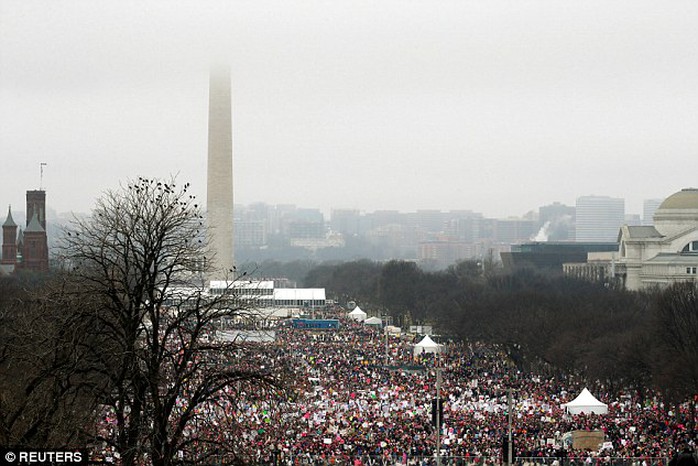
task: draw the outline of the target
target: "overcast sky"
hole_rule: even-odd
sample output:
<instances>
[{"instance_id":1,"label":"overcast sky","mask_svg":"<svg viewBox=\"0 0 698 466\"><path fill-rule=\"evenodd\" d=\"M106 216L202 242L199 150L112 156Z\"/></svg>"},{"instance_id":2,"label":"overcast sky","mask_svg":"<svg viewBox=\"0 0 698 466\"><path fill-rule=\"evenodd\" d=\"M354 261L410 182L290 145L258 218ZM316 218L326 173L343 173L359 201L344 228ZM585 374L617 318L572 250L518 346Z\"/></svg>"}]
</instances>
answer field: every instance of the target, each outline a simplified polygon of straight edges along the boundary
<instances>
[{"instance_id":1,"label":"overcast sky","mask_svg":"<svg viewBox=\"0 0 698 466\"><path fill-rule=\"evenodd\" d=\"M654 0L424 1L397 0L91 1L0 0L0 219L4 220L7 204L24 211L24 192L44 185L49 206L59 212L88 212L103 191L135 176L179 177L205 202L208 74L212 62L228 62L232 75L235 203L261 202L323 208L354 208L364 210L471 209L492 217L519 216L555 200L572 206L580 195L604 195L626 198L626 213L641 213L643 199L665 197L685 187L698 187L698 2L693 0L662 2ZM46 162L42 183L39 165Z\"/></svg>"}]
</instances>

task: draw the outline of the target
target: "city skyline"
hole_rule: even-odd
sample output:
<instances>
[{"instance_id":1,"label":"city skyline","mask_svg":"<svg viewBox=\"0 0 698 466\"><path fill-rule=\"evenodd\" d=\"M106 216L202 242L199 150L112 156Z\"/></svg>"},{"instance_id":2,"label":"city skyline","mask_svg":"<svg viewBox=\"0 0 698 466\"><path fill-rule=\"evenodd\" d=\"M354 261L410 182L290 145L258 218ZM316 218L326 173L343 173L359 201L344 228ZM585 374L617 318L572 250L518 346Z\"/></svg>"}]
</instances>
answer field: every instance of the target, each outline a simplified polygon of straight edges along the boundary
<instances>
[{"instance_id":1,"label":"city skyline","mask_svg":"<svg viewBox=\"0 0 698 466\"><path fill-rule=\"evenodd\" d=\"M326 211L316 205L303 205L286 202L274 203L259 200L244 204L239 202L234 202L234 209L248 209L260 205L276 208L289 206L301 210L319 211L323 216L325 221L329 221L333 211L357 211L360 215L384 212L396 212L400 214L408 214L423 211L437 211L442 213L470 211L474 214L478 214L485 218L505 220L510 219L522 219L531 214L539 214L539 209L559 205L575 209L577 200L586 197L609 197L601 195L575 197L575 202L568 204L557 201L551 201L538 206L533 206L525 212L504 216L492 216L488 215L476 206L448 209L433 208L427 209L375 209L349 208L342 207L338 208L331 207ZM77 211L73 210L59 211L52 206L50 200L50 193L48 193L46 202L47 218L54 219L74 215L87 215L90 211ZM13 216L21 220L26 220L26 212L22 205L7 204L12 208ZM635 217L646 220L644 215L648 212L645 205L645 210L640 212L629 212L626 207L625 217ZM650 212L654 211L664 198L643 199L643 204L647 202L657 203Z\"/></svg>"},{"instance_id":2,"label":"city skyline","mask_svg":"<svg viewBox=\"0 0 698 466\"><path fill-rule=\"evenodd\" d=\"M475 210L490 218L517 217L555 201L572 206L580 196L608 196L626 199L626 214L642 214L644 200L665 197L683 188L694 187L698 165L698 99L697 4L683 0L664 6L651 1L530 2L492 1L487 3L445 0L436 7L418 2L283 2L279 1L187 3L149 2L147 9L135 2L57 2L0 0L0 151L7 168L0 173L0 203L20 208L25 190L45 188L49 207L59 212L88 212L102 193L138 176L169 178L191 184L193 194L206 203L206 161L208 73L211 63L224 62L231 67L235 200L244 206L257 202L316 207L328 216L331 209L386 210Z\"/></svg>"}]
</instances>

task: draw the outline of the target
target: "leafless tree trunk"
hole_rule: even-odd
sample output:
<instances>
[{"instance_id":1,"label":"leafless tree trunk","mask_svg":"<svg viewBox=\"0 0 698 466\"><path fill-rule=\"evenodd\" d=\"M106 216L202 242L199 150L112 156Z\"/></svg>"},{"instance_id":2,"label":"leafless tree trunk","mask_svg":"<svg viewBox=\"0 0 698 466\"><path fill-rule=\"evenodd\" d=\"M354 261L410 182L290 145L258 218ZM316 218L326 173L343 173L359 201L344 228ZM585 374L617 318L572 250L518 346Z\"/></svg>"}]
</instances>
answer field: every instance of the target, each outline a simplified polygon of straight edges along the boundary
<instances>
[{"instance_id":1,"label":"leafless tree trunk","mask_svg":"<svg viewBox=\"0 0 698 466\"><path fill-rule=\"evenodd\" d=\"M117 191L107 193L98 202L91 216L85 220L76 219L66 233L62 248L65 261L82 285L76 296L94 303L96 311L81 314L99 333L103 343L96 367L107 381L96 438L115 450L124 465L140 464L145 461L159 465L174 464L179 459L199 464L212 455L236 456L234 444L221 438L214 426L225 416L224 407L234 404L241 391L261 391L274 384L274 375L246 363L248 350L235 342L220 342L210 339L218 321L248 311L248 306L232 292L210 296L203 282L213 255L206 243L205 221L195 198L188 193L189 186L176 187L175 183L140 178ZM235 271L220 271L222 278L234 279Z\"/></svg>"}]
</instances>

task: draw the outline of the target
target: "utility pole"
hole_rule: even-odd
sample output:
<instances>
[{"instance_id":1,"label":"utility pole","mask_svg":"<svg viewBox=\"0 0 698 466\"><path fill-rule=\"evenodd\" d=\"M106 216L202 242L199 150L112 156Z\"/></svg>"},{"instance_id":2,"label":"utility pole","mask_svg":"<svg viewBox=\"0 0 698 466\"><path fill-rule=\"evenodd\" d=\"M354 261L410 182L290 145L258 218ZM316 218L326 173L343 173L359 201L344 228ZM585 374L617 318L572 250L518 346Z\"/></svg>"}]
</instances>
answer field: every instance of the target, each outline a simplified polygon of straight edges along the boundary
<instances>
[{"instance_id":1,"label":"utility pole","mask_svg":"<svg viewBox=\"0 0 698 466\"><path fill-rule=\"evenodd\" d=\"M440 433L441 429L441 400L440 394L441 384L441 369L438 365L439 357L437 352L436 385L436 465L439 466L441 465L440 451L441 443Z\"/></svg>"},{"instance_id":2,"label":"utility pole","mask_svg":"<svg viewBox=\"0 0 698 466\"><path fill-rule=\"evenodd\" d=\"M507 465L511 466L513 461L512 431L512 390L513 389L509 388L507 393L508 413L508 431L507 454Z\"/></svg>"}]
</instances>

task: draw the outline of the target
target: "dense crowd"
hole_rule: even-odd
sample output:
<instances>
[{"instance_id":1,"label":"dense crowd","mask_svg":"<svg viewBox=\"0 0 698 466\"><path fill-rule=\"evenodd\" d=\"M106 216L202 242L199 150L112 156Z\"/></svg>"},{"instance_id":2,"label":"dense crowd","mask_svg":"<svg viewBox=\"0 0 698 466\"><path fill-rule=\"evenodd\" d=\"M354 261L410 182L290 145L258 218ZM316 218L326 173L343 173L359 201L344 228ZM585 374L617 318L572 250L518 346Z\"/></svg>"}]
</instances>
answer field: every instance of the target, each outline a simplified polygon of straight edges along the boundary
<instances>
[{"instance_id":1,"label":"dense crowd","mask_svg":"<svg viewBox=\"0 0 698 466\"><path fill-rule=\"evenodd\" d=\"M440 354L413 355L414 338L391 336L386 349L386 335L378 329L344 319L340 331L311 331L285 327L278 330L275 345L295 362L296 378L309 381L300 397L280 404L256 403L236 412L238 422L246 427L244 438L255 445L258 458L274 454L286 459L305 456L410 458L434 455L436 436L431 423L431 401L436 395L436 371L441 371L441 395L444 399L444 421L440 434L442 455L454 457L501 458L503 440L509 433L507 392L513 392L512 432L516 457L554 457L563 455L569 458L608 457L666 458L671 456L675 444L681 439L695 440L695 434L679 421L683 418L663 404L658 394L626 392L617 397L603 391L595 395L609 404L609 413L604 415L570 415L560 406L576 397L584 386L572 375L547 378L518 372L503 351L493 346L454 344L445 345ZM576 430L601 430L605 437L605 451L563 449L563 434Z\"/></svg>"},{"instance_id":2,"label":"dense crowd","mask_svg":"<svg viewBox=\"0 0 698 466\"><path fill-rule=\"evenodd\" d=\"M259 367L292 369L289 379L295 387L282 393L237 393L238 402L199 407L201 414L212 421L189 428L206 428L221 441L237 442L249 452L251 460L269 464L297 464L314 457L346 464L362 464L378 457L405 464L413 459L433 456L436 448L436 431L432 424L431 401L436 396L437 376L441 387L440 396L444 399L443 422L439 435L442 456L501 463L503 441L511 427L515 457L561 457L581 463L614 457L646 458L646 464L666 463L680 439L696 442L695 433L680 421L688 414L664 405L658 394L647 392L608 393L598 382L594 387L596 397L608 404L609 412L604 415L569 415L561 405L575 398L585 385L573 375L545 376L519 372L503 350L490 345L454 343L444 345L438 355L430 353L415 355L413 351L416 336L387 335L379 329L342 317L340 330L306 330L283 326L277 328L274 343L257 344L254 358L244 363ZM576 430L603 431L605 449L575 449L565 442L565 434ZM512 400L511 425L508 414L509 392Z\"/></svg>"}]
</instances>

